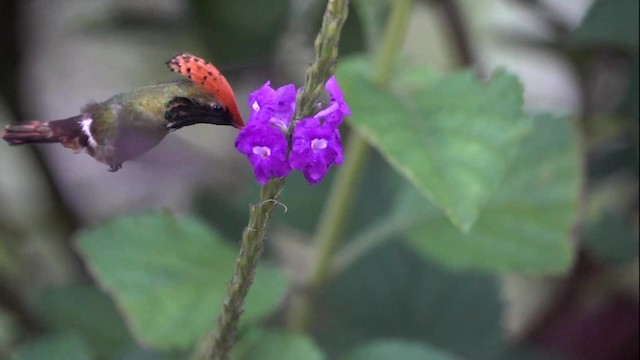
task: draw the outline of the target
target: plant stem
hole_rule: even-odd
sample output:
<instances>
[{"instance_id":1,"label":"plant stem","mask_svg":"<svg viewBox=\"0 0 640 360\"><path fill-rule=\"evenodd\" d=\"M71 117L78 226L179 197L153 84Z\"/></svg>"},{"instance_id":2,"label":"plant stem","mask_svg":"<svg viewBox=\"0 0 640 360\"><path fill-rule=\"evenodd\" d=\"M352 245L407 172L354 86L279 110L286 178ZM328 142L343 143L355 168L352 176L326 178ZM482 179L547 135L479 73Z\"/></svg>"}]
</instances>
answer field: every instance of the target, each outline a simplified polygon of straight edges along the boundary
<instances>
[{"instance_id":1,"label":"plant stem","mask_svg":"<svg viewBox=\"0 0 640 360\"><path fill-rule=\"evenodd\" d=\"M323 211L314 242L316 249L310 270L311 274L305 285L300 287L306 291L293 294L288 315L288 325L291 330L303 331L308 328L311 317L314 300L317 294L332 273L333 257L346 223L360 176L370 150L367 141L354 130L345 153L345 163L338 173ZM377 85L381 87L387 86L391 79L396 58L403 45L412 7L412 0L394 0L391 17L386 27L379 60L374 80Z\"/></svg>"},{"instance_id":2,"label":"plant stem","mask_svg":"<svg viewBox=\"0 0 640 360\"><path fill-rule=\"evenodd\" d=\"M392 6L392 12L384 33L382 46L380 49L379 60L376 68L376 72L374 80L379 87L387 87L391 79L398 54L401 52L405 40L413 3L413 0L394 0Z\"/></svg>"},{"instance_id":3,"label":"plant stem","mask_svg":"<svg viewBox=\"0 0 640 360\"><path fill-rule=\"evenodd\" d=\"M442 0L441 3L444 15L443 19L446 23L446 28L450 35L451 41L455 46L456 53L458 60L458 66L463 67L475 66L480 67L480 66L476 52L473 46L467 24L461 7L457 0ZM484 73L479 69L475 69L482 75Z\"/></svg>"},{"instance_id":4,"label":"plant stem","mask_svg":"<svg viewBox=\"0 0 640 360\"><path fill-rule=\"evenodd\" d=\"M243 233L240 252L236 262L235 271L233 277L228 285L228 293L218 319L218 327L204 338L197 348L192 357L199 360L225 360L229 358L230 351L233 347L245 299L253 282L258 261L264 246L264 238L270 216L277 204L285 182L285 179L274 179L262 188L259 202L251 206L248 224ZM329 0L327 6L322 25L315 42L316 57L314 62L307 71L304 88L297 98L295 120L311 116L315 113L315 105L324 91L324 85L334 71L337 60L340 32L348 14L348 0Z\"/></svg>"},{"instance_id":5,"label":"plant stem","mask_svg":"<svg viewBox=\"0 0 640 360\"><path fill-rule=\"evenodd\" d=\"M282 191L285 179L277 179L271 181L261 189L260 202L250 207L249 221L243 232L242 241L239 255L236 261L235 270L232 280L228 284L228 294L223 305L222 311L218 319L218 328L206 337L195 354L194 359L227 359L234 343L240 317L243 311L244 301L253 282L258 261L264 246L263 241L267 228L268 221Z\"/></svg>"},{"instance_id":6,"label":"plant stem","mask_svg":"<svg viewBox=\"0 0 640 360\"><path fill-rule=\"evenodd\" d=\"M305 81L302 92L298 94L296 105L295 119L301 119L313 115L317 112L315 108L318 101L325 91L324 85L329 78L335 71L338 54L338 47L341 29L348 15L348 0L329 0L323 18L323 23L314 44L315 50L315 62L307 69Z\"/></svg>"}]
</instances>

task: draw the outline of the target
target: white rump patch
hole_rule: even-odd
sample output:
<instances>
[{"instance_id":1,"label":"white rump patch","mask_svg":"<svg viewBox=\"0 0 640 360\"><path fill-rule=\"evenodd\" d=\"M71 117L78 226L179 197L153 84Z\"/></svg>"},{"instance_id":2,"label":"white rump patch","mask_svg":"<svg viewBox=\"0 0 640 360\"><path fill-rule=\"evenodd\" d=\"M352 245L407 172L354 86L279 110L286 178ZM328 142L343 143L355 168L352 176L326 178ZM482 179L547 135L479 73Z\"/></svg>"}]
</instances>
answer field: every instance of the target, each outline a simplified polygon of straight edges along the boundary
<instances>
[{"instance_id":1,"label":"white rump patch","mask_svg":"<svg viewBox=\"0 0 640 360\"><path fill-rule=\"evenodd\" d=\"M81 128L84 134L88 136L88 144L91 148L95 149L98 145L91 133L91 131L90 127L92 123L93 119L89 117L87 117L81 121L80 122Z\"/></svg>"}]
</instances>

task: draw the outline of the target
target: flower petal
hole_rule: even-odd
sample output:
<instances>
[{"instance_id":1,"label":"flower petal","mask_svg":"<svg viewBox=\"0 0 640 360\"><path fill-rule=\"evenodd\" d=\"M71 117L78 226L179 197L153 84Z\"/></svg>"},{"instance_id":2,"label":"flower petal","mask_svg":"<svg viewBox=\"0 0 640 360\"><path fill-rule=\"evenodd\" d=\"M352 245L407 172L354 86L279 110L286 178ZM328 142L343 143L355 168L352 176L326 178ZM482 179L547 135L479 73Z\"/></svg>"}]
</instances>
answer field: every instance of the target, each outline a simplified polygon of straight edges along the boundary
<instances>
[{"instance_id":1,"label":"flower petal","mask_svg":"<svg viewBox=\"0 0 640 360\"><path fill-rule=\"evenodd\" d=\"M352 116L351 110L346 103L342 92L335 77L336 76L331 76L328 80L325 85L326 90L330 93L331 99L339 104L339 108L342 113L347 116Z\"/></svg>"},{"instance_id":2,"label":"flower petal","mask_svg":"<svg viewBox=\"0 0 640 360\"><path fill-rule=\"evenodd\" d=\"M316 184L324 178L328 170L333 164L342 162L342 148L338 129L326 123L322 124L319 119L314 117L303 119L296 125L292 138L292 150L289 156L289 162L292 169L301 170L309 184Z\"/></svg>"},{"instance_id":3,"label":"flower petal","mask_svg":"<svg viewBox=\"0 0 640 360\"><path fill-rule=\"evenodd\" d=\"M236 149L247 157L252 166L257 181L264 186L271 178L275 178L287 176L291 170L289 163L287 159L288 144L286 136L278 129L271 126L267 123L255 123L255 122L242 129L235 142Z\"/></svg>"}]
</instances>

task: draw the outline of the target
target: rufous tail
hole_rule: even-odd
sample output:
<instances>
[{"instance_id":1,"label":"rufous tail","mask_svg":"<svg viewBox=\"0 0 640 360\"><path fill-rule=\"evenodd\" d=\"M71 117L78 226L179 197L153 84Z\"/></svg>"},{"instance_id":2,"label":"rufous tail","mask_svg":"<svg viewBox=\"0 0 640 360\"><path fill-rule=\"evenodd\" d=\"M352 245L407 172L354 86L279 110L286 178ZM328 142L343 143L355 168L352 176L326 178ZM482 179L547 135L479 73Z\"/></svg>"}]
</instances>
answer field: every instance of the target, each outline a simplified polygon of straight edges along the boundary
<instances>
[{"instance_id":1,"label":"rufous tail","mask_svg":"<svg viewBox=\"0 0 640 360\"><path fill-rule=\"evenodd\" d=\"M32 121L20 124L6 126L5 130L0 132L0 136L7 142L12 145L43 143L60 143L69 148L75 149L79 149L86 145L86 136L83 132L81 122L85 115L79 115L67 119L50 121Z\"/></svg>"}]
</instances>

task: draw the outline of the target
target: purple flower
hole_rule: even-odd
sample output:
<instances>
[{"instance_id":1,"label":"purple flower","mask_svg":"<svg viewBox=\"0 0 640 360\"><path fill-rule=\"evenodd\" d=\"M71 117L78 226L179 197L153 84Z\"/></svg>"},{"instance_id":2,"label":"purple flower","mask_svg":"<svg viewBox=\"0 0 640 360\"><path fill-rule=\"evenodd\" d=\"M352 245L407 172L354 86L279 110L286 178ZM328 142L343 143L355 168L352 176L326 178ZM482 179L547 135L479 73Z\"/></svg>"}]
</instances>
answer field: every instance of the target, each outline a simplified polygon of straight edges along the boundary
<instances>
[{"instance_id":1,"label":"purple flower","mask_svg":"<svg viewBox=\"0 0 640 360\"><path fill-rule=\"evenodd\" d=\"M323 119L323 123L335 128L338 128L342 123L344 119L345 114L342 113L339 109L339 105L336 103L332 103L330 106L322 110L315 115L314 114L314 118Z\"/></svg>"},{"instance_id":2,"label":"purple flower","mask_svg":"<svg viewBox=\"0 0 640 360\"><path fill-rule=\"evenodd\" d=\"M288 142L283 132L267 123L250 123L244 128L241 131L236 139L235 146L237 150L247 156L253 168L257 180L261 185L265 185L271 178L275 178L287 176L291 170L290 166L287 160Z\"/></svg>"},{"instance_id":3,"label":"purple flower","mask_svg":"<svg viewBox=\"0 0 640 360\"><path fill-rule=\"evenodd\" d=\"M341 141L338 128L346 116L350 116L351 112L337 83L335 77L330 77L325 86L331 98L330 106L318 112L314 117L300 120L293 129L291 149L289 149L288 136L295 109L296 90L293 83L273 90L269 81L249 96L249 104L251 111L248 124L237 137L235 145L237 150L247 156L253 168L257 181L264 186L270 179L287 176L292 169L301 170L310 184L315 184L321 181L333 164L341 164L343 160Z\"/></svg>"},{"instance_id":4,"label":"purple flower","mask_svg":"<svg viewBox=\"0 0 640 360\"><path fill-rule=\"evenodd\" d=\"M324 118L325 122L330 124L335 127L339 126L342 122L345 116L351 116L352 112L344 100L344 97L335 77L336 76L331 76L325 85L326 90L328 91L331 97L331 101L328 107L318 112L314 117L319 118Z\"/></svg>"},{"instance_id":5,"label":"purple flower","mask_svg":"<svg viewBox=\"0 0 640 360\"><path fill-rule=\"evenodd\" d=\"M296 89L292 83L281 87L276 90L276 101L273 107L274 112L270 120L270 123L284 131L287 131L292 120L295 109Z\"/></svg>"},{"instance_id":6,"label":"purple flower","mask_svg":"<svg viewBox=\"0 0 640 360\"><path fill-rule=\"evenodd\" d=\"M271 87L269 81L259 89L251 94L249 98L249 105L251 108L251 114L249 122L268 122L286 132L291 122L295 108L295 104L296 90L293 84L286 85L281 87L276 90Z\"/></svg>"},{"instance_id":7,"label":"purple flower","mask_svg":"<svg viewBox=\"0 0 640 360\"><path fill-rule=\"evenodd\" d=\"M350 109L347 104L344 100L344 97L335 77L336 76L331 76L328 80L325 86L326 89L329 93L331 97L332 102L338 103L339 111L346 116L351 116L352 114Z\"/></svg>"},{"instance_id":8,"label":"purple flower","mask_svg":"<svg viewBox=\"0 0 640 360\"><path fill-rule=\"evenodd\" d=\"M275 103L276 92L270 85L270 81L267 81L264 85L254 92L249 96L249 105L251 109L251 116L263 109L268 107Z\"/></svg>"},{"instance_id":9,"label":"purple flower","mask_svg":"<svg viewBox=\"0 0 640 360\"><path fill-rule=\"evenodd\" d=\"M292 150L289 156L289 161L292 169L296 169L302 171L307 181L311 184L315 184L321 181L325 176L331 165L336 164L341 164L343 160L342 155L342 148L338 129L330 124L321 124L320 120L314 117L304 119L298 122L294 130L292 138Z\"/></svg>"}]
</instances>

